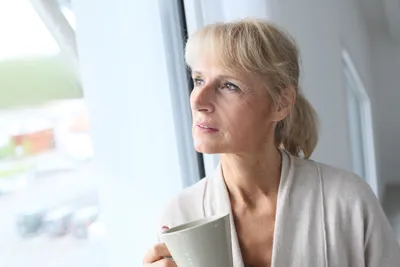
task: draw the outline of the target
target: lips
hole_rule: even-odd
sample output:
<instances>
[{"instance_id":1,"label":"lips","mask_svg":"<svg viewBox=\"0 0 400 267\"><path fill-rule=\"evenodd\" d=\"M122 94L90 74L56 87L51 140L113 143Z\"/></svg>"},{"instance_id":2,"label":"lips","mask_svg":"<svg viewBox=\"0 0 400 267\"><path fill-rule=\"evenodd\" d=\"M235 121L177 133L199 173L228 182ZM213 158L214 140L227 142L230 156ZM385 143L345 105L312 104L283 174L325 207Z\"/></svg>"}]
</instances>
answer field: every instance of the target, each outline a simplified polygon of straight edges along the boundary
<instances>
[{"instance_id":1,"label":"lips","mask_svg":"<svg viewBox=\"0 0 400 267\"><path fill-rule=\"evenodd\" d=\"M198 123L197 126L198 127L205 130L218 131L218 129L214 127L210 124L206 123Z\"/></svg>"}]
</instances>

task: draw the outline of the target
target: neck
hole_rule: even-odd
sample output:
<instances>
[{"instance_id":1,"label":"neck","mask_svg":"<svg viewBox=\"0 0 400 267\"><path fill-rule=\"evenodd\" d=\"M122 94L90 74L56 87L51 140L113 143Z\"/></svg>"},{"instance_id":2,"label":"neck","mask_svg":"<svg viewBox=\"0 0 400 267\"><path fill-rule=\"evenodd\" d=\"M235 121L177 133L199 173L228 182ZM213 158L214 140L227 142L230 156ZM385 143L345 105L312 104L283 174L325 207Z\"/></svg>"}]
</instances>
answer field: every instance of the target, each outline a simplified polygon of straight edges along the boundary
<instances>
[{"instance_id":1,"label":"neck","mask_svg":"<svg viewBox=\"0 0 400 267\"><path fill-rule=\"evenodd\" d=\"M225 154L221 155L221 165L224 178L226 184L229 192L232 204L242 204L251 207L255 207L259 199L263 198L276 197L278 192L281 172L281 164L282 158L280 151L273 146L271 148L258 153L246 154Z\"/></svg>"}]
</instances>

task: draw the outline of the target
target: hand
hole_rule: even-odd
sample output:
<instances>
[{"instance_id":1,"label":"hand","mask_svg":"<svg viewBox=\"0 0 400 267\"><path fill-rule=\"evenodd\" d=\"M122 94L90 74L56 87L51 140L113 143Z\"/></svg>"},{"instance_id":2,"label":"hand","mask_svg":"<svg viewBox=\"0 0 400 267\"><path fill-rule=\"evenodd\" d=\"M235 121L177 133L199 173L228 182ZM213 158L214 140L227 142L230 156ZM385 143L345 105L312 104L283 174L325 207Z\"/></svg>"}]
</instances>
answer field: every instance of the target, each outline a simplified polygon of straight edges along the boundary
<instances>
[{"instance_id":1,"label":"hand","mask_svg":"<svg viewBox=\"0 0 400 267\"><path fill-rule=\"evenodd\" d=\"M170 254L167 248L164 243L159 243L152 247L147 253L144 258L143 263L143 267L178 267L172 259Z\"/></svg>"},{"instance_id":2,"label":"hand","mask_svg":"<svg viewBox=\"0 0 400 267\"><path fill-rule=\"evenodd\" d=\"M143 263L143 267L178 267L172 259L170 253L167 248L165 244L161 243L159 243L152 247L147 253L144 258ZM168 227L164 226L163 226L161 231L164 231L169 229Z\"/></svg>"}]
</instances>

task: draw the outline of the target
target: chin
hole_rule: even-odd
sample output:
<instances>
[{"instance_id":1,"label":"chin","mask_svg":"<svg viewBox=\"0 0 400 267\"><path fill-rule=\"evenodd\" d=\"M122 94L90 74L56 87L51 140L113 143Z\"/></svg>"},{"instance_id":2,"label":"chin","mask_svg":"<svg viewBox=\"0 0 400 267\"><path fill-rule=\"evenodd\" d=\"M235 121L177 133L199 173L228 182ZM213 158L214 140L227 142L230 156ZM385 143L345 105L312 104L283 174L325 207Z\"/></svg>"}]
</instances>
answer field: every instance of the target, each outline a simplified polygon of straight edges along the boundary
<instances>
[{"instance_id":1,"label":"chin","mask_svg":"<svg viewBox=\"0 0 400 267\"><path fill-rule=\"evenodd\" d=\"M200 153L209 154L216 154L223 153L223 149L217 144L208 144L203 142L199 143L195 142L194 145L195 150Z\"/></svg>"}]
</instances>

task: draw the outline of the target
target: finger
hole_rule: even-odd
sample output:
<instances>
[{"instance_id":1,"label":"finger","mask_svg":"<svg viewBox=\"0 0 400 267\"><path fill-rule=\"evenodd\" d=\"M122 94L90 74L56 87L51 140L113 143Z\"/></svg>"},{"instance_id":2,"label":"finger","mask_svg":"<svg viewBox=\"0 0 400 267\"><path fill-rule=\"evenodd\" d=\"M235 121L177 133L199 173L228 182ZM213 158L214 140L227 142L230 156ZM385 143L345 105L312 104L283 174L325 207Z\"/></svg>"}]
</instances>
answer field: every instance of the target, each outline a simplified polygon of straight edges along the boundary
<instances>
[{"instance_id":1,"label":"finger","mask_svg":"<svg viewBox=\"0 0 400 267\"><path fill-rule=\"evenodd\" d=\"M143 262L146 263L153 263L157 261L165 259L163 258L165 257L169 257L171 256L167 248L164 243L161 243L157 244L152 248L148 251L144 258Z\"/></svg>"}]
</instances>

